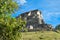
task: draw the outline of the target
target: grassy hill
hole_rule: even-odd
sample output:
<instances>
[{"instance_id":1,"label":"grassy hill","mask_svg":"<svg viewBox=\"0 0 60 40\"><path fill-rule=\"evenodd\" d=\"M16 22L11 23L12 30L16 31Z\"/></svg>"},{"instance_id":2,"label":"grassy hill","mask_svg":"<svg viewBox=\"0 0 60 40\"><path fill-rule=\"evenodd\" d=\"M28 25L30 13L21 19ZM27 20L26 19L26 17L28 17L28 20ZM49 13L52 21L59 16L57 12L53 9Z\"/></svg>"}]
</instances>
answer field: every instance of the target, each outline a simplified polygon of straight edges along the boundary
<instances>
[{"instance_id":1,"label":"grassy hill","mask_svg":"<svg viewBox=\"0 0 60 40\"><path fill-rule=\"evenodd\" d=\"M60 33L58 33L50 31L46 31L42 32L23 32L22 35L22 40L60 40Z\"/></svg>"}]
</instances>

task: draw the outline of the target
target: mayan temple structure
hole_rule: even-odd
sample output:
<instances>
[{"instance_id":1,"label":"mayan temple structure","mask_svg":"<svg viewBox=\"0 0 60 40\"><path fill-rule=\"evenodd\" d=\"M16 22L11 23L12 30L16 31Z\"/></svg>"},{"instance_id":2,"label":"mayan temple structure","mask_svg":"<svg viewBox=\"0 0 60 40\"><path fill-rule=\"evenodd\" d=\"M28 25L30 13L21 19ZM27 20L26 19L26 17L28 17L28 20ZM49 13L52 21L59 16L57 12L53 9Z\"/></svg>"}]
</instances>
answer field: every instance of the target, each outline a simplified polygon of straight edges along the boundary
<instances>
[{"instance_id":1,"label":"mayan temple structure","mask_svg":"<svg viewBox=\"0 0 60 40\"><path fill-rule=\"evenodd\" d=\"M52 30L52 26L49 24L45 24L45 23L43 19L43 17L41 11L37 10L33 10L28 12L23 13L16 18L20 18L19 17L21 18L27 22L26 27L30 30Z\"/></svg>"}]
</instances>

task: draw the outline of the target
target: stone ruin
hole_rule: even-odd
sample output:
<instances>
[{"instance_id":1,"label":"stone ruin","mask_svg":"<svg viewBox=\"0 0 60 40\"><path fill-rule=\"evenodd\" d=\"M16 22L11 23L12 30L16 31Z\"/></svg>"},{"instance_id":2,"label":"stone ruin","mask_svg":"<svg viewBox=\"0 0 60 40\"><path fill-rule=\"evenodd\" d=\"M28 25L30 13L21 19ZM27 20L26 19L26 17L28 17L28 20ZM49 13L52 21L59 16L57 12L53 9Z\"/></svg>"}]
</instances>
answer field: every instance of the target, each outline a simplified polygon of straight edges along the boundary
<instances>
[{"instance_id":1,"label":"stone ruin","mask_svg":"<svg viewBox=\"0 0 60 40\"><path fill-rule=\"evenodd\" d=\"M50 24L46 24L43 19L43 17L41 11L37 10L34 10L20 14L17 18L19 18L19 17L26 21L27 22L26 27L29 31L34 30L34 31L41 30L49 30L47 31L52 30L52 26Z\"/></svg>"}]
</instances>

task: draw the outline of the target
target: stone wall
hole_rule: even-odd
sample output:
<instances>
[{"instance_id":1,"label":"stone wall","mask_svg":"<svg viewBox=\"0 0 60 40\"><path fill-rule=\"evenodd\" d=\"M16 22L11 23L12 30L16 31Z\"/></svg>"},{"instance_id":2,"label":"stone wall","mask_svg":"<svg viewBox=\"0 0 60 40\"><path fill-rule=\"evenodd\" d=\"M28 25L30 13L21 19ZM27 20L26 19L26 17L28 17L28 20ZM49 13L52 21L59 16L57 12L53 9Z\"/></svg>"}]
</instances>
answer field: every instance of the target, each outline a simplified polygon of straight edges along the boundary
<instances>
[{"instance_id":1,"label":"stone wall","mask_svg":"<svg viewBox=\"0 0 60 40\"><path fill-rule=\"evenodd\" d=\"M40 29L38 30L46 29L47 30L52 28L53 27L50 28L50 25L46 25L42 17L43 17L41 11L37 10L33 10L28 12L23 13L19 16L17 17L19 17L26 21L27 22L26 27L30 30L31 29L32 31L32 29L34 30L37 29L35 30Z\"/></svg>"}]
</instances>

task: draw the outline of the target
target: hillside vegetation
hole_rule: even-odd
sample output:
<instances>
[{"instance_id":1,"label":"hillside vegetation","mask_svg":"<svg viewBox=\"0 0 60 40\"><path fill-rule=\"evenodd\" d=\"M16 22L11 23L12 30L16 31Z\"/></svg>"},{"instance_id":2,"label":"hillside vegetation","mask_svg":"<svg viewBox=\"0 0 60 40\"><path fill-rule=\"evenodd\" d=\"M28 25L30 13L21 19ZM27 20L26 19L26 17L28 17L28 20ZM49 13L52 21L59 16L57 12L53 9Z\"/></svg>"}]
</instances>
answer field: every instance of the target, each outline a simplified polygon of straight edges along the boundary
<instances>
[{"instance_id":1,"label":"hillside vegetation","mask_svg":"<svg viewBox=\"0 0 60 40\"><path fill-rule=\"evenodd\" d=\"M23 32L22 35L22 40L60 40L60 33L58 33L50 31L46 31L42 32Z\"/></svg>"}]
</instances>

